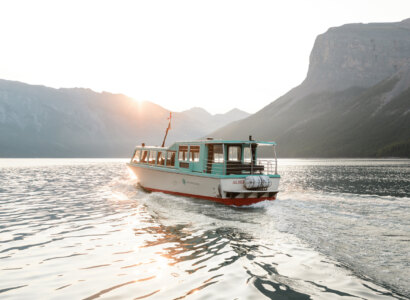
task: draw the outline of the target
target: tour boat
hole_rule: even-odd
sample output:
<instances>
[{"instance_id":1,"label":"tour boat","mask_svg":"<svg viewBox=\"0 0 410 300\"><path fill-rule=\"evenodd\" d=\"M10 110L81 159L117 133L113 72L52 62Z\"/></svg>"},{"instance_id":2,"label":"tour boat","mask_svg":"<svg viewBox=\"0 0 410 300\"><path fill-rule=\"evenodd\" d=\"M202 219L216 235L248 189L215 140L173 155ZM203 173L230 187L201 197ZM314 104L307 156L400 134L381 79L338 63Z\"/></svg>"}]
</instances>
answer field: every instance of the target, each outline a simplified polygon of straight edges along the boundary
<instances>
[{"instance_id":1,"label":"tour boat","mask_svg":"<svg viewBox=\"0 0 410 300\"><path fill-rule=\"evenodd\" d=\"M182 196L199 198L236 206L248 205L266 200L275 200L278 190L280 176L277 172L276 143L272 142L256 141L250 137L247 141L231 140L217 140L211 139L181 142L177 142L168 147L164 147L166 135L170 127L169 124L162 147L147 146L143 144L135 148L131 161L127 164L137 177L140 186L146 191L167 193ZM269 159L259 159L258 154L268 155L264 148L271 148L273 157Z\"/></svg>"}]
</instances>

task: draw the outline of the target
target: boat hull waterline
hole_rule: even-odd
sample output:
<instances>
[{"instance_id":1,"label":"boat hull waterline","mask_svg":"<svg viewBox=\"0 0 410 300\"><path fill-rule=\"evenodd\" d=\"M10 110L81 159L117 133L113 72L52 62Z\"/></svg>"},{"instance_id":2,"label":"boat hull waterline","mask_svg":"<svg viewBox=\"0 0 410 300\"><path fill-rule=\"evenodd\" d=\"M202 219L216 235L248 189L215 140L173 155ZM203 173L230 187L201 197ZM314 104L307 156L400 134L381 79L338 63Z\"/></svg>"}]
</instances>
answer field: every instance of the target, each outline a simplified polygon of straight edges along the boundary
<instances>
[{"instance_id":1,"label":"boat hull waterline","mask_svg":"<svg viewBox=\"0 0 410 300\"><path fill-rule=\"evenodd\" d=\"M216 176L197 175L178 172L164 168L163 170L146 166L142 166L132 163L128 163L127 165L137 177L140 185L143 189L152 192L160 192L180 196L197 198L222 203L226 205L245 206L268 200L275 200L278 189L280 176L269 176L270 186L265 190L256 190L254 191L245 189L243 185L245 178L244 176L229 176L229 178L223 178Z\"/></svg>"}]
</instances>

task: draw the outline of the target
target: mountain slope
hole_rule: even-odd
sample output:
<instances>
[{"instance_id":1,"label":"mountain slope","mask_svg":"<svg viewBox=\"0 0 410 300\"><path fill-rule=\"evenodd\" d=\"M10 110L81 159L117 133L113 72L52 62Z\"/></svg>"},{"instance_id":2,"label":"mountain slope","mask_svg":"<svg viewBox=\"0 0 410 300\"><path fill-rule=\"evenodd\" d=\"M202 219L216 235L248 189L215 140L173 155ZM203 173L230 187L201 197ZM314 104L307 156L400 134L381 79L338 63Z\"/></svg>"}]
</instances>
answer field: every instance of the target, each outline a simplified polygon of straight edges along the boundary
<instances>
[{"instance_id":1,"label":"mountain slope","mask_svg":"<svg viewBox=\"0 0 410 300\"><path fill-rule=\"evenodd\" d=\"M308 74L303 83L250 117L239 122L234 122L210 135L219 138L246 138L250 133L257 139L274 140L279 143L279 154L283 157L354 157L404 155L396 153L389 144L404 150L410 138L410 67L410 22L406 20L400 23L380 24L353 24L331 29L326 33L318 37L312 51Z\"/></svg>"},{"instance_id":2,"label":"mountain slope","mask_svg":"<svg viewBox=\"0 0 410 300\"><path fill-rule=\"evenodd\" d=\"M149 144L160 145L168 123L169 111L151 102L138 102L124 95L107 93L97 93L87 89L54 89L42 86L35 86L13 81L0 80L0 157L129 157L135 144L143 142ZM172 130L168 134L167 145L176 140L196 139L217 128L218 126L214 121L207 125L203 118L194 117L188 113L173 113ZM231 119L229 115L220 126L226 125Z\"/></svg>"},{"instance_id":3,"label":"mountain slope","mask_svg":"<svg viewBox=\"0 0 410 300\"><path fill-rule=\"evenodd\" d=\"M250 114L241 110L235 108L231 110L224 114L218 114L212 115L202 108L195 107L180 113L190 119L189 123L195 123L198 132L202 132L200 136L203 136L232 122L243 119L251 115Z\"/></svg>"}]
</instances>

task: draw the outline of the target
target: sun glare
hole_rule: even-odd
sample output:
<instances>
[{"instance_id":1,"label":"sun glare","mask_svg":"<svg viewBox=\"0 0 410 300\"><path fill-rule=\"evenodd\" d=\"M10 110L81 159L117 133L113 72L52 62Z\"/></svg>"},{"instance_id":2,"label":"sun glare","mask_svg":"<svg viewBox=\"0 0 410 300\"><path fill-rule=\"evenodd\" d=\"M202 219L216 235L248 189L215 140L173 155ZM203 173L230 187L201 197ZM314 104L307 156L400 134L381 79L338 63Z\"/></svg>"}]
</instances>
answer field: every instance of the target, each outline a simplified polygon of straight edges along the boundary
<instances>
[{"instance_id":1,"label":"sun glare","mask_svg":"<svg viewBox=\"0 0 410 300\"><path fill-rule=\"evenodd\" d=\"M127 167L130 179L132 180L136 180L137 178L137 177L132 170L128 167Z\"/></svg>"},{"instance_id":2,"label":"sun glare","mask_svg":"<svg viewBox=\"0 0 410 300\"><path fill-rule=\"evenodd\" d=\"M122 201L129 200L127 196L128 195L123 194L125 193L117 192L113 192L112 195L113 199L117 201Z\"/></svg>"}]
</instances>

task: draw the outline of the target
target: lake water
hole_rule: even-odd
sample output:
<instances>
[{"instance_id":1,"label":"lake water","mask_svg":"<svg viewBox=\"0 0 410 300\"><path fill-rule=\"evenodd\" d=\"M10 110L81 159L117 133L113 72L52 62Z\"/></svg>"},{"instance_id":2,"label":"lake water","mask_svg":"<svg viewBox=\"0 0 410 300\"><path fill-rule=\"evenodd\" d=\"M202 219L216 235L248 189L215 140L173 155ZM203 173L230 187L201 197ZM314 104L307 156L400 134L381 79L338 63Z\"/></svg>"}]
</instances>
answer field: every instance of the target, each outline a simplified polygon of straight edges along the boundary
<instances>
[{"instance_id":1,"label":"lake water","mask_svg":"<svg viewBox=\"0 0 410 300\"><path fill-rule=\"evenodd\" d=\"M125 166L126 160L70 159L0 159L0 298L7 299L299 299L410 299L410 160L279 160L279 171L282 176L278 200L241 208L229 207L207 201L156 193L148 194L136 188L137 180Z\"/></svg>"}]
</instances>

